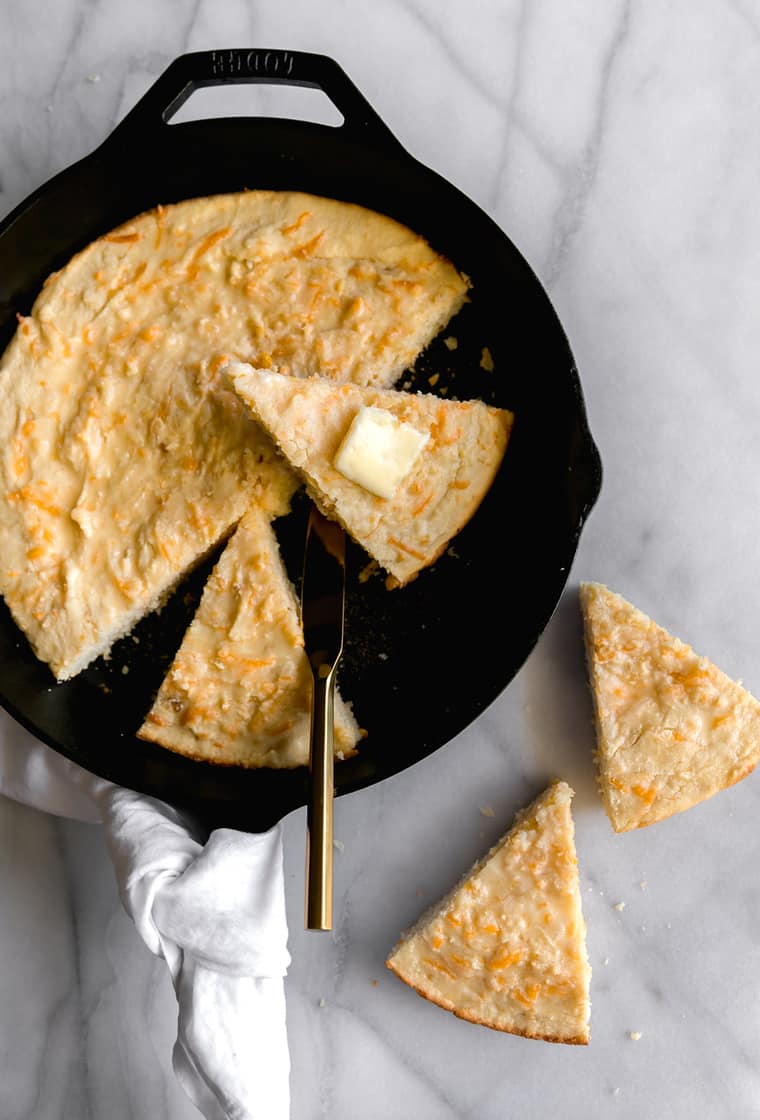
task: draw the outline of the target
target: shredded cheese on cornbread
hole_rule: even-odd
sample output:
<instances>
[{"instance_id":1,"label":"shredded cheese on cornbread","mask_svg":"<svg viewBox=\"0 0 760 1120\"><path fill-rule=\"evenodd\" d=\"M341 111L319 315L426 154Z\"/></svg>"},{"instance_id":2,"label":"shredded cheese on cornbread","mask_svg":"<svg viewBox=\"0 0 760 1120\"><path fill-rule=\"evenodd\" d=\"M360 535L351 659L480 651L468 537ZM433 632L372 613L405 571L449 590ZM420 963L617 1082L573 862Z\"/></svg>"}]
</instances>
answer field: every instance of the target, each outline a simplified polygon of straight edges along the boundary
<instances>
[{"instance_id":1,"label":"shredded cheese on cornbread","mask_svg":"<svg viewBox=\"0 0 760 1120\"><path fill-rule=\"evenodd\" d=\"M470 520L493 483L505 453L513 424L513 413L479 401L451 401L429 394L376 389L347 384L336 386L323 379L300 380L238 364L227 369L231 383L256 420L262 424L290 465L300 474L323 513L341 523L349 534L389 573L397 587L404 584L437 559L455 534ZM378 407L425 436L425 445L389 498L379 497L345 476L335 466L336 453L355 416L366 406Z\"/></svg>"},{"instance_id":2,"label":"shredded cheese on cornbread","mask_svg":"<svg viewBox=\"0 0 760 1120\"><path fill-rule=\"evenodd\" d=\"M243 517L205 586L199 607L138 735L187 756L228 764L282 768L306 765L309 755L312 673L305 650L296 597L282 563L276 538L267 514L253 508ZM337 689L334 700L335 753L340 759L353 754L361 733L354 716Z\"/></svg>"},{"instance_id":3,"label":"shredded cheese on cornbread","mask_svg":"<svg viewBox=\"0 0 760 1120\"><path fill-rule=\"evenodd\" d=\"M219 368L233 358L301 377L317 374L335 381L390 386L463 303L469 283L419 237L392 220L357 206L294 192L251 191L182 202L143 214L92 243L47 281L29 316L23 317L0 363L0 590L38 657L47 662L59 680L73 676L165 597L182 575L229 532L252 502L276 514L286 510L296 482L234 393L220 383Z\"/></svg>"},{"instance_id":4,"label":"shredded cheese on cornbread","mask_svg":"<svg viewBox=\"0 0 760 1120\"><path fill-rule=\"evenodd\" d=\"M415 927L403 935L387 959L387 966L421 995L462 1018L502 1031L550 1041L584 1044L589 1041L590 981L571 808L572 790L565 782L555 782L517 817L511 829L441 903L425 913Z\"/></svg>"},{"instance_id":5,"label":"shredded cheese on cornbread","mask_svg":"<svg viewBox=\"0 0 760 1120\"><path fill-rule=\"evenodd\" d=\"M596 718L597 743L596 756L600 791L609 819L617 833L645 826L689 808L746 777L760 760L760 703L741 686L622 597L599 583L582 583L580 593L589 676Z\"/></svg>"}]
</instances>

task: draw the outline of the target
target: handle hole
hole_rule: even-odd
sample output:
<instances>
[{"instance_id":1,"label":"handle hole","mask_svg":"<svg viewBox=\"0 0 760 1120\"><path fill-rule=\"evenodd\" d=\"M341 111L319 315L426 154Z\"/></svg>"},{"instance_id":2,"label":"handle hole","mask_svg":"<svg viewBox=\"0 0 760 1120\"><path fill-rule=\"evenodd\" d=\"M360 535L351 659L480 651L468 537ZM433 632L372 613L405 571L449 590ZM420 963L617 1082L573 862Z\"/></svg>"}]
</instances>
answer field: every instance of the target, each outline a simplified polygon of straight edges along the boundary
<instances>
[{"instance_id":1,"label":"handle hole","mask_svg":"<svg viewBox=\"0 0 760 1120\"><path fill-rule=\"evenodd\" d=\"M292 119L337 127L343 124L344 118L330 99L322 90L295 86L276 86L259 83L241 83L243 84L202 87L195 90L168 122L172 124L224 117L275 117Z\"/></svg>"}]
</instances>

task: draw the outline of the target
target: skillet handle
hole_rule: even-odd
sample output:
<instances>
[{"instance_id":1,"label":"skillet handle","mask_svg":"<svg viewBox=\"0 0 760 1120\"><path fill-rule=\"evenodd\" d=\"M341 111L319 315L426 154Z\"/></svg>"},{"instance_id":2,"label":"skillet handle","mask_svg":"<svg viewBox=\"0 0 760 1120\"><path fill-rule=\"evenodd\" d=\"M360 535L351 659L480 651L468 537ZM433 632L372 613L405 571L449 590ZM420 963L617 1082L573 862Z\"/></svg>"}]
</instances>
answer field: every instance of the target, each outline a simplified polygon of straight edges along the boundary
<instances>
[{"instance_id":1,"label":"skillet handle","mask_svg":"<svg viewBox=\"0 0 760 1120\"><path fill-rule=\"evenodd\" d=\"M186 53L174 60L110 135L124 138L132 132L144 136L147 130L160 131L197 88L230 84L274 84L307 87L319 90L329 98L344 118L343 124L337 127L358 139L364 136L372 142L406 154L404 148L338 64L328 56L307 52L259 49L230 49Z\"/></svg>"}]
</instances>

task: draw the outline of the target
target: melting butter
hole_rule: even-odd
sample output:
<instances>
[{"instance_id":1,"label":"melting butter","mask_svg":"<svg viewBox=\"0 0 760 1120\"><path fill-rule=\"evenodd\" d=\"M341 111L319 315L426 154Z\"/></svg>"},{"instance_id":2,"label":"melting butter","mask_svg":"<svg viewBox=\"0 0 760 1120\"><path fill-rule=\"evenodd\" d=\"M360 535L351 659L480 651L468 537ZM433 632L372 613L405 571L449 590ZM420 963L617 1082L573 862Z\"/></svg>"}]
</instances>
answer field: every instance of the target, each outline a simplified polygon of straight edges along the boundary
<instances>
[{"instance_id":1,"label":"melting butter","mask_svg":"<svg viewBox=\"0 0 760 1120\"><path fill-rule=\"evenodd\" d=\"M334 459L334 467L347 478L380 497L392 498L399 484L408 473L429 439L429 434L398 418L386 410L373 406L363 406L354 416Z\"/></svg>"}]
</instances>

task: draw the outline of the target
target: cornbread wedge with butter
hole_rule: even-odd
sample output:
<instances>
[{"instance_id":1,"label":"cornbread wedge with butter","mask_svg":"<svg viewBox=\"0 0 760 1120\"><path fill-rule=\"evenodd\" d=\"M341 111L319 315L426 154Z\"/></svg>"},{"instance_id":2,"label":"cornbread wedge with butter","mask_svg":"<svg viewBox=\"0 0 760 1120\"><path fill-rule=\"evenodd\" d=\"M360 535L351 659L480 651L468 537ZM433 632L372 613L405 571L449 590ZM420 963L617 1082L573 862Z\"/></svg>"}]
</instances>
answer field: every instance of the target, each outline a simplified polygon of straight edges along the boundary
<instances>
[{"instance_id":1,"label":"cornbread wedge with butter","mask_svg":"<svg viewBox=\"0 0 760 1120\"><path fill-rule=\"evenodd\" d=\"M503 460L513 424L513 413L476 400L454 401L427 394L369 388L350 384L337 386L322 378L298 379L234 362L223 371L238 395L274 441L289 465L301 475L312 498L326 516L338 522L390 574L392 586L402 586L437 559L455 534L471 519L489 489ZM366 414L377 412L388 422L379 423ZM351 443L356 424L361 426L360 436ZM385 489L390 475L395 485Z\"/></svg>"},{"instance_id":2,"label":"cornbread wedge with butter","mask_svg":"<svg viewBox=\"0 0 760 1120\"><path fill-rule=\"evenodd\" d=\"M201 602L138 736L193 758L209 760L219 764L252 767L290 768L308 763L312 674L305 650L296 595L284 569L276 537L267 514L252 508L241 520L204 587ZM340 759L351 756L362 734L349 706L336 690L334 702L335 754Z\"/></svg>"},{"instance_id":3,"label":"cornbread wedge with butter","mask_svg":"<svg viewBox=\"0 0 760 1120\"><path fill-rule=\"evenodd\" d=\"M600 583L585 582L579 586L589 678L594 705L597 740L596 756L599 787L605 809L616 833L643 827L692 807L747 776L760 760L760 703L740 685L621 596Z\"/></svg>"},{"instance_id":4,"label":"cornbread wedge with butter","mask_svg":"<svg viewBox=\"0 0 760 1120\"><path fill-rule=\"evenodd\" d=\"M90 244L48 279L0 360L0 592L36 654L60 681L74 676L164 599L183 575L229 533L252 503L278 515L286 510L296 482L237 396L219 382L219 367L231 359L357 384L391 385L465 301L469 281L416 234L391 219L355 205L296 192L249 191L178 202L138 216Z\"/></svg>"},{"instance_id":5,"label":"cornbread wedge with butter","mask_svg":"<svg viewBox=\"0 0 760 1120\"><path fill-rule=\"evenodd\" d=\"M556 781L517 816L509 831L441 902L427 911L413 928L405 932L386 960L387 966L422 996L463 1019L505 1032L557 1043L588 1044L589 1036L591 970L587 956L571 806L573 791L565 782Z\"/></svg>"}]
</instances>

